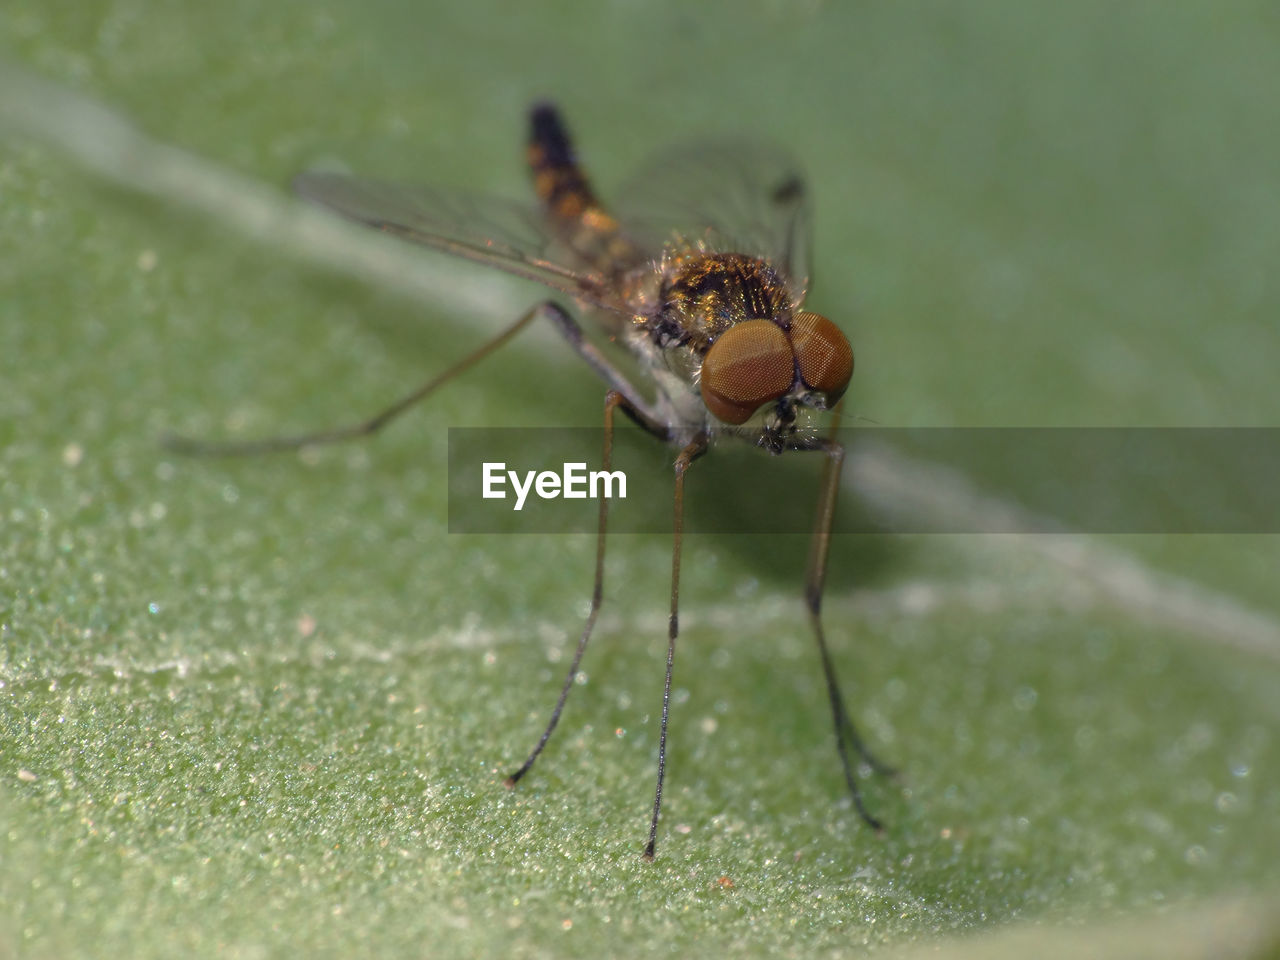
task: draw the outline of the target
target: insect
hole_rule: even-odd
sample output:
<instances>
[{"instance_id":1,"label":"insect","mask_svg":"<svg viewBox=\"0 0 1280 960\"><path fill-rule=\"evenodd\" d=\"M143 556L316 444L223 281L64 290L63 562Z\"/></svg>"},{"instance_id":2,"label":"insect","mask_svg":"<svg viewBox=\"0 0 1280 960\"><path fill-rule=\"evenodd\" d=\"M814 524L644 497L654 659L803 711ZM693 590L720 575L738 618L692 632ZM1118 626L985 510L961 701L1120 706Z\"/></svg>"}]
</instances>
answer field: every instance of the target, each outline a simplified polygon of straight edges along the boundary
<instances>
[{"instance_id":1,"label":"insect","mask_svg":"<svg viewBox=\"0 0 1280 960\"><path fill-rule=\"evenodd\" d=\"M801 308L807 285L805 184L788 156L762 144L729 141L683 148L658 157L622 192L617 215L603 207L578 162L558 109L547 103L531 109L528 158L539 203L535 209L494 199L320 172L303 173L294 183L301 196L344 217L421 245L488 265L540 283L572 302L598 323L605 337L633 354L647 382L642 390L585 333L571 314L553 299L540 303L471 353L372 417L345 428L239 443L211 443L171 437L170 445L189 453L223 455L277 451L368 436L503 345L538 317L547 319L605 384L603 467L611 470L614 420L619 411L649 434L679 450L675 456L670 611L654 799L643 857L653 860L661 809L676 644L686 471L722 435L744 439L776 455L789 451L817 452L825 461L805 580L805 600L821 659L845 781L861 818L878 831L882 827L864 806L851 753L878 773L893 773L863 744L844 704L823 629L821 605L843 447L817 431L817 417L837 407L855 367L852 349L844 334L826 317ZM524 762L504 782L510 788L528 774L555 731L602 606L608 500L600 499L591 604L550 719Z\"/></svg>"}]
</instances>

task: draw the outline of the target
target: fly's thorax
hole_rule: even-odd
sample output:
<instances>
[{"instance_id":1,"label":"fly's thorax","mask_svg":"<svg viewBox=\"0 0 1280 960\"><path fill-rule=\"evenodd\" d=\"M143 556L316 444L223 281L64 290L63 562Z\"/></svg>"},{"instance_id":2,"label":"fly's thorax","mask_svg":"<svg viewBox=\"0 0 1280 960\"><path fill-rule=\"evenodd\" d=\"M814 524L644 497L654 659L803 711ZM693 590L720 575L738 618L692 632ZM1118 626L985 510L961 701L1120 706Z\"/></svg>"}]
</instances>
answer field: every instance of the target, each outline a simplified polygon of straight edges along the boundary
<instances>
[{"instance_id":1,"label":"fly's thorax","mask_svg":"<svg viewBox=\"0 0 1280 960\"><path fill-rule=\"evenodd\" d=\"M694 251L670 254L661 265L663 274L661 323L697 352L704 352L714 340L734 325L750 319L770 319L789 316L793 306L789 286L764 259L733 253L703 253Z\"/></svg>"}]
</instances>

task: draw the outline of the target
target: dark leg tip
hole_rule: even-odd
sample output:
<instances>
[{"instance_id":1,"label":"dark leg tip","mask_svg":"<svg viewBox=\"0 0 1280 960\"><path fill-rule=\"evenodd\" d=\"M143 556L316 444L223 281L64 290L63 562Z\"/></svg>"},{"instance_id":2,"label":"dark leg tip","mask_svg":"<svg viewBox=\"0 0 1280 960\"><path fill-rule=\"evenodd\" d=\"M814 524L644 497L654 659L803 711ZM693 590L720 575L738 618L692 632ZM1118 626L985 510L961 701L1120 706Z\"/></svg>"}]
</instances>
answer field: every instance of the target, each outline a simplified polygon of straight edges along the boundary
<instances>
[{"instance_id":1,"label":"dark leg tip","mask_svg":"<svg viewBox=\"0 0 1280 960\"><path fill-rule=\"evenodd\" d=\"M646 862L652 863L655 858L655 842L649 842L646 846L641 858Z\"/></svg>"},{"instance_id":2,"label":"dark leg tip","mask_svg":"<svg viewBox=\"0 0 1280 960\"><path fill-rule=\"evenodd\" d=\"M861 818L867 826L871 828L879 837L883 837L887 833L884 824L879 820L869 814L866 810L859 807L858 812Z\"/></svg>"},{"instance_id":3,"label":"dark leg tip","mask_svg":"<svg viewBox=\"0 0 1280 960\"><path fill-rule=\"evenodd\" d=\"M513 774L504 779L503 786L508 789L514 789L520 778L518 772L517 774Z\"/></svg>"}]
</instances>

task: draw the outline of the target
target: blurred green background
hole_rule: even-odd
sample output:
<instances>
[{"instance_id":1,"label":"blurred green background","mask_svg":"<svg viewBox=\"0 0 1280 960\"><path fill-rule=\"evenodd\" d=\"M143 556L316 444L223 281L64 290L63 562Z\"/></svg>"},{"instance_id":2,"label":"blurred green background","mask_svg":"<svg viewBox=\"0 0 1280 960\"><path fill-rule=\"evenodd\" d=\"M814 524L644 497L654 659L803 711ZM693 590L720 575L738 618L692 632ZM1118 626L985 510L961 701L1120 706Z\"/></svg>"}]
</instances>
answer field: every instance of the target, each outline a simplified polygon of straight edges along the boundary
<instances>
[{"instance_id":1,"label":"blurred green background","mask_svg":"<svg viewBox=\"0 0 1280 960\"><path fill-rule=\"evenodd\" d=\"M849 537L833 547L827 626L861 729L905 777L868 782L869 803L890 825L883 838L862 827L842 791L818 664L801 610L804 540L693 539L687 549L667 799L657 863L639 861L651 796L670 554L665 538L622 537L610 547L606 610L557 737L518 791L499 786L539 732L587 605L592 538L446 535L446 426L597 423L601 389L545 332L510 349L369 444L239 462L178 460L156 444L162 430L243 436L332 425L378 408L511 317L540 292L425 254L417 261L347 230L334 243L407 270L336 272L302 242L265 242L230 203L193 213L132 154L113 156L114 174L165 196L140 198L12 122L33 100L7 81L0 102L0 955L634 956L673 953L805 956L931 948L982 955L1136 955L1225 956L1260 949L1280 879L1280 611L1275 537ZM561 102L603 195L662 141L744 130L784 142L806 161L816 202L813 305L845 326L859 355L851 413L888 426L1277 426L1280 20L1272 4L1129 3L339 4L8 0L0 26L0 53L13 66L108 106L180 155L193 184L209 168L279 192L298 169L337 160L358 171L522 196L524 111L535 97ZM751 482L778 483L778 496L812 496L816 470L761 461ZM96 130L50 100L25 127L59 126L92 153Z\"/></svg>"}]
</instances>

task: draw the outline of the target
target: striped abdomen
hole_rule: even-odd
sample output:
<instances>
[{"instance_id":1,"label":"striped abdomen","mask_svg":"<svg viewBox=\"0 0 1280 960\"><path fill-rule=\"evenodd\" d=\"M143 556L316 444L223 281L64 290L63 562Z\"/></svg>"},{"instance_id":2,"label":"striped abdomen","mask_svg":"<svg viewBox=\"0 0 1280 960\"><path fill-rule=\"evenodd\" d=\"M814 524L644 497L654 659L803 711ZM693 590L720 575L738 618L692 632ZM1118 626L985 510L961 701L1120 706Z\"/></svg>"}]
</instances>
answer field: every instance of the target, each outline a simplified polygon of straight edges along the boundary
<instances>
[{"instance_id":1,"label":"striped abdomen","mask_svg":"<svg viewBox=\"0 0 1280 960\"><path fill-rule=\"evenodd\" d=\"M549 104L540 104L532 108L528 160L534 179L535 190L549 218L564 242L592 268L606 275L619 274L634 264L638 258L633 246L620 234L618 222L601 207L588 180L576 161L572 144L557 109Z\"/></svg>"}]
</instances>

